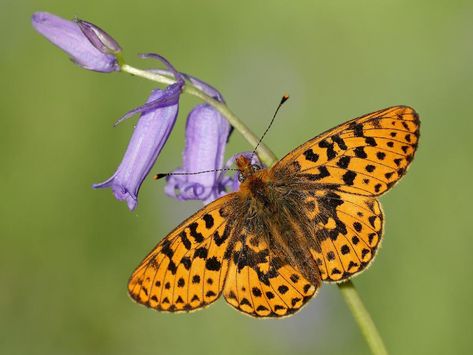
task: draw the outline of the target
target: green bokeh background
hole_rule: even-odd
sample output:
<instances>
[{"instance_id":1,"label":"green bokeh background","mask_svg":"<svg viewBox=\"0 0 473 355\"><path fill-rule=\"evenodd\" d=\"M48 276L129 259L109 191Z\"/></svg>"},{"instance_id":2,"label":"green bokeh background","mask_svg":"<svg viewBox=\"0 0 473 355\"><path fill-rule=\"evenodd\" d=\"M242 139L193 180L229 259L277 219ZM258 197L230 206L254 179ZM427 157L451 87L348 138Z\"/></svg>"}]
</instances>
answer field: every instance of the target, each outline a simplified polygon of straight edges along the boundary
<instances>
[{"instance_id":1,"label":"green bokeh background","mask_svg":"<svg viewBox=\"0 0 473 355\"><path fill-rule=\"evenodd\" d=\"M31 29L30 16L36 10L46 10L68 18L78 16L100 25L120 41L129 62L138 66L150 66L133 56L137 52L154 51L166 56L179 69L204 79L220 89L231 107L258 135L264 130L281 95L286 92L292 96L264 141L280 156L320 132L353 117L395 104L413 105L420 114L422 122L420 149L406 179L382 200L387 219L385 242L373 267L354 281L392 354L459 354L471 352L471 318L473 314L471 200L473 105L473 1L387 1L365 0L311 1L111 1L31 1L0 0L0 17L2 93L0 97L1 128L0 133L2 202L0 206L0 354L367 354L367 347L337 287L329 285L299 314L283 320L257 320L241 315L221 301L202 311L187 315L160 314L134 304L125 293L130 272L155 243L201 204L175 202L164 195L162 182L145 181L137 210L131 213L107 191L92 191L91 184L108 178L119 163L133 127L131 120L112 130L111 124L125 111L142 103L155 84L124 74L101 74L85 71L71 64L64 55ZM169 171L180 164L186 112L199 101L191 97L182 97L181 117L153 171ZM237 132L228 146L227 156L250 148Z\"/></svg>"}]
</instances>

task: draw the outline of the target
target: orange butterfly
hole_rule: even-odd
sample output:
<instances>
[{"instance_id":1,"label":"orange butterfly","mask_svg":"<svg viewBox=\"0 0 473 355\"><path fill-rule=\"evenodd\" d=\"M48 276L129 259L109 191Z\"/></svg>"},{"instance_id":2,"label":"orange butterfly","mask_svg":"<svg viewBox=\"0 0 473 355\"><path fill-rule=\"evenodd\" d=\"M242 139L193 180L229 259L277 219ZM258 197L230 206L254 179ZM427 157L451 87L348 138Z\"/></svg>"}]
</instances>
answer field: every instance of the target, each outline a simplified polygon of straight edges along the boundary
<instances>
[{"instance_id":1,"label":"orange butterfly","mask_svg":"<svg viewBox=\"0 0 473 355\"><path fill-rule=\"evenodd\" d=\"M241 311L255 317L281 317L295 313L316 293L322 282L343 281L363 271L371 262L381 241L383 229L383 213L377 197L389 190L405 173L414 156L418 144L420 123L417 113L408 106L395 106L348 121L308 141L288 154L269 169L257 169L243 156L237 157L237 165L243 181L238 192L230 193L209 204L186 220L160 242L141 263L129 280L128 290L132 298L143 305L157 310L174 312L195 310L214 302L222 293L229 304Z\"/></svg>"}]
</instances>

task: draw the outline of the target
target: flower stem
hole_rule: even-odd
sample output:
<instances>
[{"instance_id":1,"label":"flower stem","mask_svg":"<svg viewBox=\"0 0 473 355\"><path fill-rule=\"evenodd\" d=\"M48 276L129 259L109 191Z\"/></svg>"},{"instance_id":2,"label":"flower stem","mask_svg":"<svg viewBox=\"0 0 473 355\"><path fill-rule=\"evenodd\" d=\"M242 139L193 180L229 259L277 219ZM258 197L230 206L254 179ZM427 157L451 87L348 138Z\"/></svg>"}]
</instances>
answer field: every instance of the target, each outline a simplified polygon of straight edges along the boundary
<instances>
[{"instance_id":1,"label":"flower stem","mask_svg":"<svg viewBox=\"0 0 473 355\"><path fill-rule=\"evenodd\" d=\"M363 303L353 283L349 279L348 281L338 284L339 288L372 352L375 355L387 355L386 349L374 323ZM251 146L256 147L259 141L258 137L223 103L217 101L189 83L186 83L183 92L190 94L199 98L216 108L230 123L235 129L241 133ZM135 68L126 64L121 64L121 71L150 80L164 84L173 84L175 80L165 75ZM271 166L278 160L274 154L264 143L260 143L257 152L259 157L267 166Z\"/></svg>"},{"instance_id":2,"label":"flower stem","mask_svg":"<svg viewBox=\"0 0 473 355\"><path fill-rule=\"evenodd\" d=\"M387 355L388 353L381 337L369 313L365 307L352 281L348 280L338 284L340 290L354 317L362 333L366 340L371 351L375 355Z\"/></svg>"},{"instance_id":3,"label":"flower stem","mask_svg":"<svg viewBox=\"0 0 473 355\"><path fill-rule=\"evenodd\" d=\"M237 131L239 131L252 147L256 147L259 141L259 139L225 104L218 101L207 95L200 90L188 83L184 87L183 92L197 97L211 105L221 113ZM175 82L175 80L160 74L135 68L126 64L122 64L121 69L124 72L150 80L165 84L171 84ZM274 154L264 143L260 143L257 150L258 155L263 162L268 166L271 166L277 159Z\"/></svg>"}]
</instances>

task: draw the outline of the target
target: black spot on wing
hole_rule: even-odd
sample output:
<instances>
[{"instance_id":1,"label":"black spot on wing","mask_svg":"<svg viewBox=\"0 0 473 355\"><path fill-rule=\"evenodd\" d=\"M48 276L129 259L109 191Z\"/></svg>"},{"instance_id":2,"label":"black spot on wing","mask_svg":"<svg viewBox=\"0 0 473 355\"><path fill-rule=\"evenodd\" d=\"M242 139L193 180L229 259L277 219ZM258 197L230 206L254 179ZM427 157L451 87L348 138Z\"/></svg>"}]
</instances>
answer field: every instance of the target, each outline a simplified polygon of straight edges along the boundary
<instances>
[{"instance_id":1,"label":"black spot on wing","mask_svg":"<svg viewBox=\"0 0 473 355\"><path fill-rule=\"evenodd\" d=\"M354 122L353 122L351 123L350 124L349 129L353 130L355 136L358 137L363 137L364 133L363 132L363 124Z\"/></svg>"},{"instance_id":2,"label":"black spot on wing","mask_svg":"<svg viewBox=\"0 0 473 355\"><path fill-rule=\"evenodd\" d=\"M361 223L357 222L354 222L353 225L354 229L358 232L361 232L362 228L362 227Z\"/></svg>"},{"instance_id":3,"label":"black spot on wing","mask_svg":"<svg viewBox=\"0 0 473 355\"><path fill-rule=\"evenodd\" d=\"M285 294L289 289L286 285L282 285L278 287L278 291L282 294Z\"/></svg>"},{"instance_id":4,"label":"black spot on wing","mask_svg":"<svg viewBox=\"0 0 473 355\"><path fill-rule=\"evenodd\" d=\"M219 246L225 242L228 238L230 233L229 230L228 224L224 229L224 230L221 236L218 231L215 232L213 238L216 245Z\"/></svg>"},{"instance_id":5,"label":"black spot on wing","mask_svg":"<svg viewBox=\"0 0 473 355\"><path fill-rule=\"evenodd\" d=\"M365 169L366 171L371 173L372 172L374 171L376 167L373 165L369 164L367 165L366 165Z\"/></svg>"},{"instance_id":6,"label":"black spot on wing","mask_svg":"<svg viewBox=\"0 0 473 355\"><path fill-rule=\"evenodd\" d=\"M261 297L262 293L260 289L256 287L254 287L253 286L252 291L253 296L257 297Z\"/></svg>"},{"instance_id":7,"label":"black spot on wing","mask_svg":"<svg viewBox=\"0 0 473 355\"><path fill-rule=\"evenodd\" d=\"M319 168L318 166L319 172L318 174L310 174L306 176L308 178L306 179L317 181L315 180L320 180L326 177L330 176L330 174L328 170L325 166L320 166Z\"/></svg>"},{"instance_id":8,"label":"black spot on wing","mask_svg":"<svg viewBox=\"0 0 473 355\"><path fill-rule=\"evenodd\" d=\"M340 149L345 150L349 149L348 148L346 144L342 138L338 135L333 135L332 138L333 141L338 145Z\"/></svg>"},{"instance_id":9,"label":"black spot on wing","mask_svg":"<svg viewBox=\"0 0 473 355\"><path fill-rule=\"evenodd\" d=\"M342 177L343 180L346 185L353 185L354 181L354 180L357 175L356 173L350 170L348 170Z\"/></svg>"},{"instance_id":10,"label":"black spot on wing","mask_svg":"<svg viewBox=\"0 0 473 355\"><path fill-rule=\"evenodd\" d=\"M349 163L351 159L349 156L343 156L338 160L337 165L338 167L346 169L349 165Z\"/></svg>"},{"instance_id":11,"label":"black spot on wing","mask_svg":"<svg viewBox=\"0 0 473 355\"><path fill-rule=\"evenodd\" d=\"M376 140L372 137L367 137L366 136L365 141L369 146L377 146Z\"/></svg>"},{"instance_id":12,"label":"black spot on wing","mask_svg":"<svg viewBox=\"0 0 473 355\"><path fill-rule=\"evenodd\" d=\"M189 270L191 266L192 263L190 258L188 257L184 257L181 260L181 264L186 268L184 269Z\"/></svg>"},{"instance_id":13,"label":"black spot on wing","mask_svg":"<svg viewBox=\"0 0 473 355\"><path fill-rule=\"evenodd\" d=\"M214 224L214 219L212 215L210 214L206 214L202 217L205 222L205 227L208 229L212 228Z\"/></svg>"},{"instance_id":14,"label":"black spot on wing","mask_svg":"<svg viewBox=\"0 0 473 355\"><path fill-rule=\"evenodd\" d=\"M377 153L376 155L379 160L384 160L384 159L386 155L384 152L377 152Z\"/></svg>"},{"instance_id":15,"label":"black spot on wing","mask_svg":"<svg viewBox=\"0 0 473 355\"><path fill-rule=\"evenodd\" d=\"M172 259L171 261L170 259L168 266L168 270L174 275L176 274L177 270L177 266Z\"/></svg>"},{"instance_id":16,"label":"black spot on wing","mask_svg":"<svg viewBox=\"0 0 473 355\"><path fill-rule=\"evenodd\" d=\"M183 230L179 235L184 246L188 251L191 247L191 243L189 239L187 238L187 234L185 230Z\"/></svg>"},{"instance_id":17,"label":"black spot on wing","mask_svg":"<svg viewBox=\"0 0 473 355\"><path fill-rule=\"evenodd\" d=\"M195 243L201 243L204 239L203 235L201 233L197 232L198 224L197 222L192 222L194 223L189 224L190 235L194 238Z\"/></svg>"},{"instance_id":18,"label":"black spot on wing","mask_svg":"<svg viewBox=\"0 0 473 355\"><path fill-rule=\"evenodd\" d=\"M208 251L206 247L201 247L197 249L196 249L194 253L194 258L199 258L206 259L208 254Z\"/></svg>"},{"instance_id":19,"label":"black spot on wing","mask_svg":"<svg viewBox=\"0 0 473 355\"><path fill-rule=\"evenodd\" d=\"M356 157L360 158L365 159L367 158L367 154L364 150L364 147L356 147L354 150Z\"/></svg>"},{"instance_id":20,"label":"black spot on wing","mask_svg":"<svg viewBox=\"0 0 473 355\"><path fill-rule=\"evenodd\" d=\"M334 149L334 143L330 143L326 140L325 139L321 141L318 144L320 148L324 148L326 149L327 159L330 160L334 158L337 155Z\"/></svg>"},{"instance_id":21,"label":"black spot on wing","mask_svg":"<svg viewBox=\"0 0 473 355\"><path fill-rule=\"evenodd\" d=\"M307 149L303 154L306 160L313 162L317 162L319 158L318 154L314 153L312 149Z\"/></svg>"},{"instance_id":22,"label":"black spot on wing","mask_svg":"<svg viewBox=\"0 0 473 355\"><path fill-rule=\"evenodd\" d=\"M219 271L221 267L221 264L216 257L212 257L206 260L206 269L213 271Z\"/></svg>"}]
</instances>

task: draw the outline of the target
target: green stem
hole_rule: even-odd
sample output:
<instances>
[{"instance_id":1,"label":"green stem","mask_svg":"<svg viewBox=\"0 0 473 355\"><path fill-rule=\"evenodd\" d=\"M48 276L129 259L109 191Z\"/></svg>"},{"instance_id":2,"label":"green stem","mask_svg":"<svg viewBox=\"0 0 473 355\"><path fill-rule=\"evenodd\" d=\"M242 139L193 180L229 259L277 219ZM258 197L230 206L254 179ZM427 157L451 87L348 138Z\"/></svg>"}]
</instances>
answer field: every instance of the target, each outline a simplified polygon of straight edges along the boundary
<instances>
[{"instance_id":1,"label":"green stem","mask_svg":"<svg viewBox=\"0 0 473 355\"><path fill-rule=\"evenodd\" d=\"M386 355L387 351L373 321L363 303L352 282L349 280L343 283L338 284L339 288L372 352L375 355ZM214 107L225 117L236 130L240 132L252 147L255 147L259 141L258 137L223 103L217 101L192 85L188 83L184 87L183 92L193 95L208 103ZM152 72L135 68L123 63L121 66L121 71L153 81L165 84L173 84L175 80L167 76ZM257 153L261 160L268 166L272 165L278 160L273 152L264 144L260 143Z\"/></svg>"},{"instance_id":2,"label":"green stem","mask_svg":"<svg viewBox=\"0 0 473 355\"><path fill-rule=\"evenodd\" d=\"M340 290L354 317L362 333L366 340L371 351L375 355L386 355L388 354L382 339L369 313L365 307L352 281L348 280L348 281L338 284Z\"/></svg>"},{"instance_id":3,"label":"green stem","mask_svg":"<svg viewBox=\"0 0 473 355\"><path fill-rule=\"evenodd\" d=\"M187 83L184 87L183 92L197 97L213 106L216 109L224 116L237 131L239 131L252 147L256 147L259 141L259 137L254 134L225 104L218 101L207 95L200 90ZM124 72L150 80L165 84L171 84L175 82L175 80L160 74L139 69L130 66L126 64L122 64L121 69ZM277 159L270 149L264 144L260 143L257 150L258 155L263 162L268 166L271 166Z\"/></svg>"}]
</instances>

